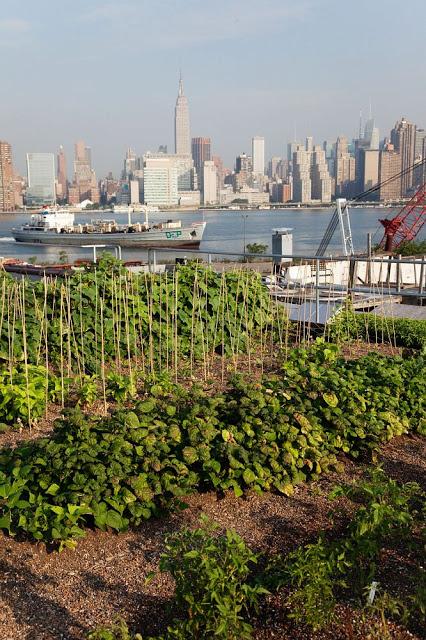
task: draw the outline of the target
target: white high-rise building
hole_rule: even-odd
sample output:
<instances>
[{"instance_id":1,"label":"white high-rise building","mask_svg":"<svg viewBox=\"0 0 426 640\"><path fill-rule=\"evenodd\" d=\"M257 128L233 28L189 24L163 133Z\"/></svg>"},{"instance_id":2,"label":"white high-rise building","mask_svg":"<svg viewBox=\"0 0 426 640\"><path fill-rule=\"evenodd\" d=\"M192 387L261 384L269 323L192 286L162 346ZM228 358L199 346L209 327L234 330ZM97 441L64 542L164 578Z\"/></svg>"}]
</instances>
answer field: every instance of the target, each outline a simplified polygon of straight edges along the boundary
<instances>
[{"instance_id":1,"label":"white high-rise building","mask_svg":"<svg viewBox=\"0 0 426 640\"><path fill-rule=\"evenodd\" d=\"M51 153L27 153L26 159L27 161L27 170L28 186L26 196L26 201L28 205L50 205L55 204L56 200L55 177L55 156Z\"/></svg>"},{"instance_id":2,"label":"white high-rise building","mask_svg":"<svg viewBox=\"0 0 426 640\"><path fill-rule=\"evenodd\" d=\"M256 136L252 138L252 155L253 169L253 173L256 174L264 175L265 165L265 142L264 137Z\"/></svg>"},{"instance_id":3,"label":"white high-rise building","mask_svg":"<svg viewBox=\"0 0 426 640\"><path fill-rule=\"evenodd\" d=\"M146 205L167 206L174 206L179 203L178 192L178 179L176 163L169 158L153 157L145 157L144 162L144 201Z\"/></svg>"},{"instance_id":4,"label":"white high-rise building","mask_svg":"<svg viewBox=\"0 0 426 640\"><path fill-rule=\"evenodd\" d=\"M188 100L184 94L182 78L180 76L178 95L175 108L175 153L181 155L191 155L191 147L190 126Z\"/></svg>"},{"instance_id":5,"label":"white high-rise building","mask_svg":"<svg viewBox=\"0 0 426 640\"><path fill-rule=\"evenodd\" d=\"M205 161L203 167L203 201L205 205L212 204L216 204L218 199L217 196L218 187L217 178L217 169L213 161Z\"/></svg>"},{"instance_id":6,"label":"white high-rise building","mask_svg":"<svg viewBox=\"0 0 426 640\"><path fill-rule=\"evenodd\" d=\"M136 204L140 203L139 190L139 181L135 179L129 181L130 203L131 204Z\"/></svg>"}]
</instances>

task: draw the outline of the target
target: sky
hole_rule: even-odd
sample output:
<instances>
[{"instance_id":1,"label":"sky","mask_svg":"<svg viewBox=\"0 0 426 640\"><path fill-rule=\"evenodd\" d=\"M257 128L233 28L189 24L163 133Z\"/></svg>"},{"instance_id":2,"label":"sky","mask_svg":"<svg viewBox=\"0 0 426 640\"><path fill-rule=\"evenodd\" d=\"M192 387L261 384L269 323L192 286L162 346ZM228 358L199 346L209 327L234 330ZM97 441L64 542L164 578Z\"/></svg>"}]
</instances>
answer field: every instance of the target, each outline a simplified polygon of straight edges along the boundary
<instances>
[{"instance_id":1,"label":"sky","mask_svg":"<svg viewBox=\"0 0 426 640\"><path fill-rule=\"evenodd\" d=\"M128 146L140 154L166 143L173 152L173 116L180 69L189 103L192 136L211 136L213 153L222 156L226 166L232 167L237 154L250 151L252 135L264 135L267 157L284 155L287 142L313 135L317 143L343 135L350 137L357 135L360 109L367 118L370 104L382 137L388 134L394 123L403 116L426 129L425 0L237 0L19 0L0 0L0 139L12 143L15 165L24 172L26 151L55 151L62 143L71 166L74 141L83 138L92 149L93 162L99 178L111 170L118 175Z\"/></svg>"}]
</instances>

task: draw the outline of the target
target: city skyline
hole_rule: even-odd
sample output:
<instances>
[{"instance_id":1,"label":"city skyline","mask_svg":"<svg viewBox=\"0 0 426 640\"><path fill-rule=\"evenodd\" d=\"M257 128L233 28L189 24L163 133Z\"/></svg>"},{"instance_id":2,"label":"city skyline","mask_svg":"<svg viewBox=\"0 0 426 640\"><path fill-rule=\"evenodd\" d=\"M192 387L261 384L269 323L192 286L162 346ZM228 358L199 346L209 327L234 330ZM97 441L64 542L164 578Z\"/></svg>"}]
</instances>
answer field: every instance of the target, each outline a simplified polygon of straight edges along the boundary
<instances>
[{"instance_id":1,"label":"city skyline","mask_svg":"<svg viewBox=\"0 0 426 640\"><path fill-rule=\"evenodd\" d=\"M251 137L258 132L266 139L266 157L283 156L286 142L312 135L317 140L336 139L337 135L356 137L361 108L367 121L370 98L380 131L390 131L400 113L412 122L422 123L426 99L421 64L412 65L412 59L421 60L425 6L419 0L408 1L411 11L401 11L399 3L389 0L342 6L334 0L289 1L267 0L260 6L250 0L227 3L221 0L214 7L194 1L161 2L155 10L149 3L126 0L122 3L100 2L64 4L60 23L53 22L52 1L42 0L36 5L25 1L18 7L10 0L4 0L0 22L0 71L3 77L3 99L0 108L0 138L12 143L16 167L23 174L27 152L55 152L61 143L70 158L74 141L83 137L94 150L93 163L99 175L118 171L125 148L132 147L140 154L149 149L155 152L162 143L173 149L173 110L180 67L191 106L191 135L211 137L213 150L230 168L237 153L250 152ZM142 63L142 83L133 82ZM397 33L399 47L389 46ZM401 87L411 86L411 92L399 91Z\"/></svg>"}]
</instances>

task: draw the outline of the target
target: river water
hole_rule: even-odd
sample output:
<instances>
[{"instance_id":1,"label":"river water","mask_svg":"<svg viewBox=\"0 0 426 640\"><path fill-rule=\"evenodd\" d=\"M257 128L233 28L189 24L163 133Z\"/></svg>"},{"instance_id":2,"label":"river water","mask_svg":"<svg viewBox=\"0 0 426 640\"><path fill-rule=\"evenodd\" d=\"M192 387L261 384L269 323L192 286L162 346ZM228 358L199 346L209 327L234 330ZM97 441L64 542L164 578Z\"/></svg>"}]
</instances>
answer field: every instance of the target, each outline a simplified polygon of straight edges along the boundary
<instances>
[{"instance_id":1,"label":"river water","mask_svg":"<svg viewBox=\"0 0 426 640\"><path fill-rule=\"evenodd\" d=\"M200 211L191 213L173 212L164 212L150 216L150 222L156 222L167 219L182 220L183 225L203 219L208 223L200 249L204 251L218 251L243 253L245 236L245 244L256 242L267 245L270 252L272 230L281 227L291 228L293 233L293 253L300 255L314 255L334 210L332 209L313 209L293 208L295 209L239 211ZM0 214L0 257L15 257L24 260L34 256L38 262L57 262L60 251L66 251L69 260L85 257L90 258L92 254L90 249L44 245L35 245L16 243L11 235L11 229L29 220L29 214ZM383 233L378 218L393 217L395 212L391 209L379 208L355 208L350 211L352 231L355 251L365 251L368 233L373 234L373 244L379 242ZM127 214L114 214L108 211L75 214L76 222L86 222L92 219L114 219L121 223L127 223ZM123 259L133 260L146 258L146 249L124 249ZM327 253L341 253L341 244L338 228ZM132 222L143 221L144 217L141 213L132 215Z\"/></svg>"}]
</instances>

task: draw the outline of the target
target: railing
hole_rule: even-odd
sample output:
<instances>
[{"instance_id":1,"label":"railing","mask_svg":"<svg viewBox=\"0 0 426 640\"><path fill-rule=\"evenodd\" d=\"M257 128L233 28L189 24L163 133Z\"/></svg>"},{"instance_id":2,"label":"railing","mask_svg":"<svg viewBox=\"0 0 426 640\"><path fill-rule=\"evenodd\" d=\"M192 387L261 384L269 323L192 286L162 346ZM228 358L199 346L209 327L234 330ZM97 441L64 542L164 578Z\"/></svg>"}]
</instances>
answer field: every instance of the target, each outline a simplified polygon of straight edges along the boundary
<instances>
[{"instance_id":1,"label":"railing","mask_svg":"<svg viewBox=\"0 0 426 640\"><path fill-rule=\"evenodd\" d=\"M315 318L318 322L320 303L320 293L326 291L340 292L349 294L359 294L379 296L401 296L418 299L420 305L426 296L425 290L426 260L425 256L420 258L394 257L382 256L378 257L358 256L321 256L286 254L286 255L242 253L206 250L197 250L196 255L206 256L206 261L209 265L213 264L213 258L235 259L236 262L245 262L249 259L268 259L272 261L275 273L289 266L290 262L300 267L309 265L311 269L311 275L307 282L295 282L291 285L293 289L312 289L316 295L312 301L315 306ZM321 276L325 277L321 270L325 262L330 273L329 265L336 263L348 263L348 275L347 282L321 283ZM157 264L157 254L181 254L194 256L194 253L184 249L162 249L149 248L148 253L148 271L155 271ZM365 271L370 282L359 283L357 273L360 264L365 264ZM412 278L415 282L404 283L404 265L411 265L413 270ZM382 265L376 283L372 274L372 269L375 264Z\"/></svg>"}]
</instances>

